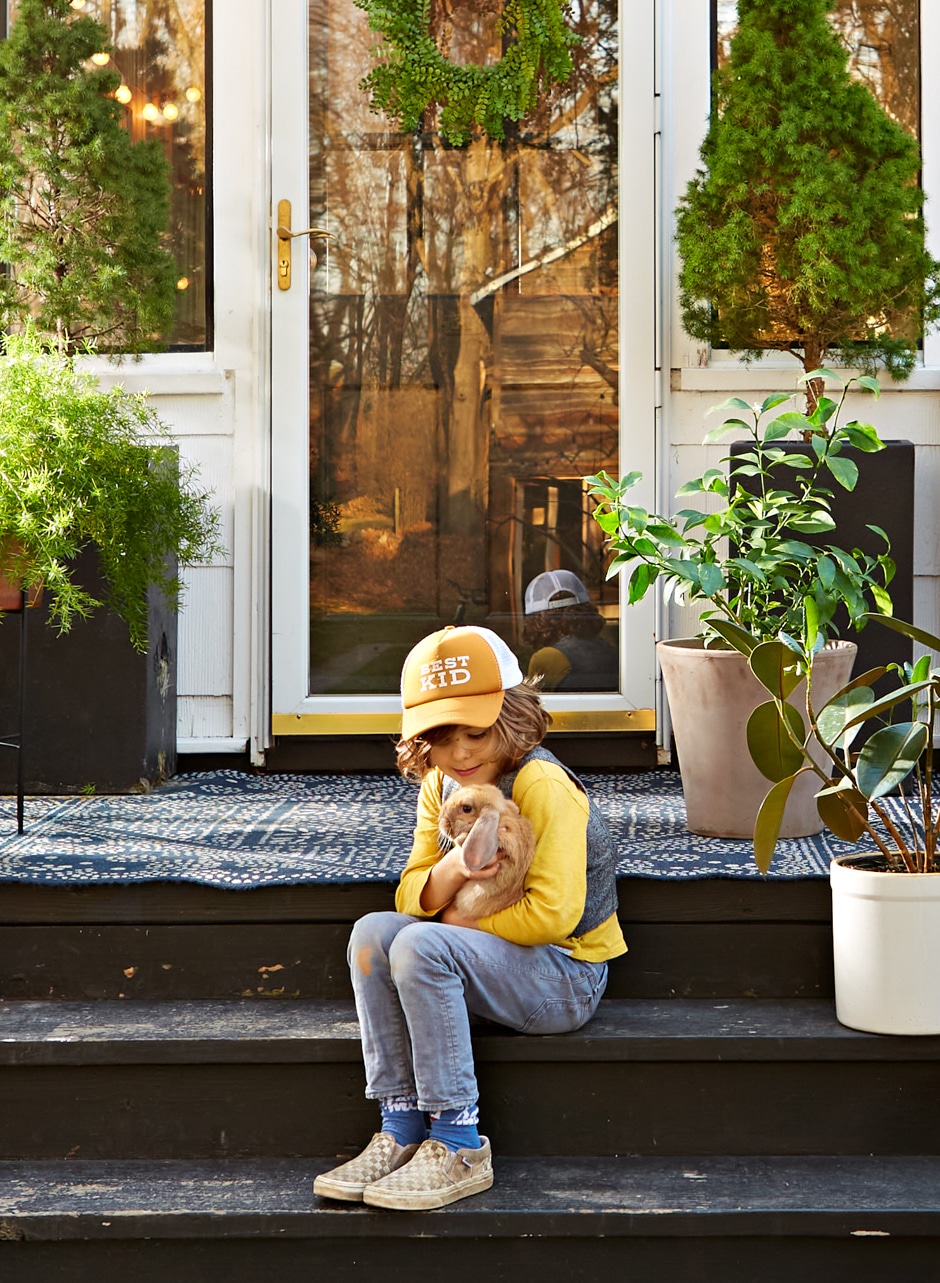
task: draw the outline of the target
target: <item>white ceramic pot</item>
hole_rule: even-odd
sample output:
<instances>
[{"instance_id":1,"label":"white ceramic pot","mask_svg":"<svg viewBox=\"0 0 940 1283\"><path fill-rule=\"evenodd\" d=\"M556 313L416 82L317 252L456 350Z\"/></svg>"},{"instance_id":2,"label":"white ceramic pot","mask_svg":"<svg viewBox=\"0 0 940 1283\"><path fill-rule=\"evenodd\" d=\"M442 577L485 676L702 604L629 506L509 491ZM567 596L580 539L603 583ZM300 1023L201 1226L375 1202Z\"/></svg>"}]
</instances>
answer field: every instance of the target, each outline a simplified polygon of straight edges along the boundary
<instances>
[{"instance_id":1,"label":"white ceramic pot","mask_svg":"<svg viewBox=\"0 0 940 1283\"><path fill-rule=\"evenodd\" d=\"M912 874L882 872L850 867L846 862L858 857L846 856L834 860L830 867L833 914L833 946L837 1019L851 1028L873 1033L903 1035L940 1035L940 873Z\"/></svg>"},{"instance_id":2,"label":"white ceramic pot","mask_svg":"<svg viewBox=\"0 0 940 1283\"><path fill-rule=\"evenodd\" d=\"M752 763L746 741L747 722L753 709L771 697L750 671L745 657L736 651L705 649L700 638L658 642L657 651L668 700L681 775L689 830L699 835L750 839L760 805L772 785ZM816 655L813 671L814 707L819 708L849 681L857 649L853 642L833 642ZM789 838L818 834L824 828L814 800L821 783L814 774L807 773L792 787L779 836ZM805 682L800 683L788 700L805 715Z\"/></svg>"}]
</instances>

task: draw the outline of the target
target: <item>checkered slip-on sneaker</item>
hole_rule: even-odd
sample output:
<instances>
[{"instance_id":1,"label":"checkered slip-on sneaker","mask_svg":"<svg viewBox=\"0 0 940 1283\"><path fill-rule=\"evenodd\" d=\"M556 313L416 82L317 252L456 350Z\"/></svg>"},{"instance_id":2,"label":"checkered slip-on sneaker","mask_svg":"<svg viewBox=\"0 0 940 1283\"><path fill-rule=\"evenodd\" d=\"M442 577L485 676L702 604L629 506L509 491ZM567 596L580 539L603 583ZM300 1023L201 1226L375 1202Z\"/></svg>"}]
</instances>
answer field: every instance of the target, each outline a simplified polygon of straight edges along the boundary
<instances>
[{"instance_id":1,"label":"checkered slip-on sneaker","mask_svg":"<svg viewBox=\"0 0 940 1283\"><path fill-rule=\"evenodd\" d=\"M466 1148L453 1152L438 1140L428 1138L408 1163L367 1187L362 1200L370 1206L401 1210L423 1210L437 1208L487 1189L493 1184L491 1146L485 1137L479 1149Z\"/></svg>"},{"instance_id":2,"label":"checkered slip-on sneaker","mask_svg":"<svg viewBox=\"0 0 940 1283\"><path fill-rule=\"evenodd\" d=\"M375 1134L360 1155L336 1168L316 1176L314 1183L314 1193L320 1196L347 1201L362 1202L364 1189L372 1183L388 1175L407 1162L417 1153L419 1145L400 1146L391 1134L381 1132Z\"/></svg>"}]
</instances>

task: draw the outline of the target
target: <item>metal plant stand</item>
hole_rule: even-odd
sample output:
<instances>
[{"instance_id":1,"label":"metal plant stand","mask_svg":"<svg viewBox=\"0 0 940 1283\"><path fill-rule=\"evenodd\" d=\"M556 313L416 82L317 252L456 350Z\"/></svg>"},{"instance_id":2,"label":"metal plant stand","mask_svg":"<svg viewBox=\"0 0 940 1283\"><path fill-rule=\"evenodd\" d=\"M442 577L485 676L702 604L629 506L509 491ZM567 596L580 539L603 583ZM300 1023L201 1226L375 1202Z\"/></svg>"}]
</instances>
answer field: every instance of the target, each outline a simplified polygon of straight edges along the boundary
<instances>
[{"instance_id":1,"label":"metal plant stand","mask_svg":"<svg viewBox=\"0 0 940 1283\"><path fill-rule=\"evenodd\" d=\"M20 618L19 670L17 710L18 720L17 730L0 740L0 747L11 748L17 752L17 833L22 834L24 830L24 729L26 694L27 624L27 591L23 588L18 611ZM16 613L16 607L6 613Z\"/></svg>"}]
</instances>

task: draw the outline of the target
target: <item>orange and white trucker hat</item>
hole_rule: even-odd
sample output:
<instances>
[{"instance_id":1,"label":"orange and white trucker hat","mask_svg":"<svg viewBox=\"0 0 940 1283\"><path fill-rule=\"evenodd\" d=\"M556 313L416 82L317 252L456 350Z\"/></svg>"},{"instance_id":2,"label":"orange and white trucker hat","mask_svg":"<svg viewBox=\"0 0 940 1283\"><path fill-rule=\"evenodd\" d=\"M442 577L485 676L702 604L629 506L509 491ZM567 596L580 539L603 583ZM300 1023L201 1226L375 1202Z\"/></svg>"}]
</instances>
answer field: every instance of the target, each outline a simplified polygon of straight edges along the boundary
<instances>
[{"instance_id":1,"label":"orange and white trucker hat","mask_svg":"<svg viewBox=\"0 0 940 1283\"><path fill-rule=\"evenodd\" d=\"M490 629L472 626L446 628L425 638L412 649L404 663L401 681L401 695L403 707L402 732L403 739L412 739L435 727L447 725L465 725L485 729L493 724L501 712L505 690L522 683L523 675L515 656L503 640Z\"/></svg>"},{"instance_id":2,"label":"orange and white trucker hat","mask_svg":"<svg viewBox=\"0 0 940 1283\"><path fill-rule=\"evenodd\" d=\"M584 584L573 572L566 570L545 571L532 579L525 590L524 611L526 615L563 608L575 604L586 604L590 602L590 596Z\"/></svg>"}]
</instances>

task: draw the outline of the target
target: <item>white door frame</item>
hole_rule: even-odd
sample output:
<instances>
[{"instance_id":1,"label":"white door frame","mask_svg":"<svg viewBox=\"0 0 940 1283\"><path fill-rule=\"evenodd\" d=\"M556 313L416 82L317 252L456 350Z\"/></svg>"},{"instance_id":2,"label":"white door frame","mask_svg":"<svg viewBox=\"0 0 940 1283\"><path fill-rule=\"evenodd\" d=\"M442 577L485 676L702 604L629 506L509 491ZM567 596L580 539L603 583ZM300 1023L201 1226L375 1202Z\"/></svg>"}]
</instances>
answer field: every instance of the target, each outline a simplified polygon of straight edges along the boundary
<instances>
[{"instance_id":1,"label":"white door frame","mask_svg":"<svg viewBox=\"0 0 940 1283\"><path fill-rule=\"evenodd\" d=\"M271 408L271 728L274 735L396 732L401 709L396 695L308 695L309 653L308 476L308 254L294 249L290 291L276 288L274 214L281 198L292 201L294 228L304 227L309 209L307 134L307 0L272 0L271 9ZM621 77L621 147L620 166L623 188L619 222L621 281L620 349L621 467L645 474L636 501L654 506L658 393L655 295L657 280L654 47L654 0L622 0L622 29L629 31L629 69ZM560 730L651 730L654 726L655 652L655 608L652 597L637 607L620 610L622 695L615 693L545 695L545 703ZM341 237L345 229L327 228Z\"/></svg>"}]
</instances>

